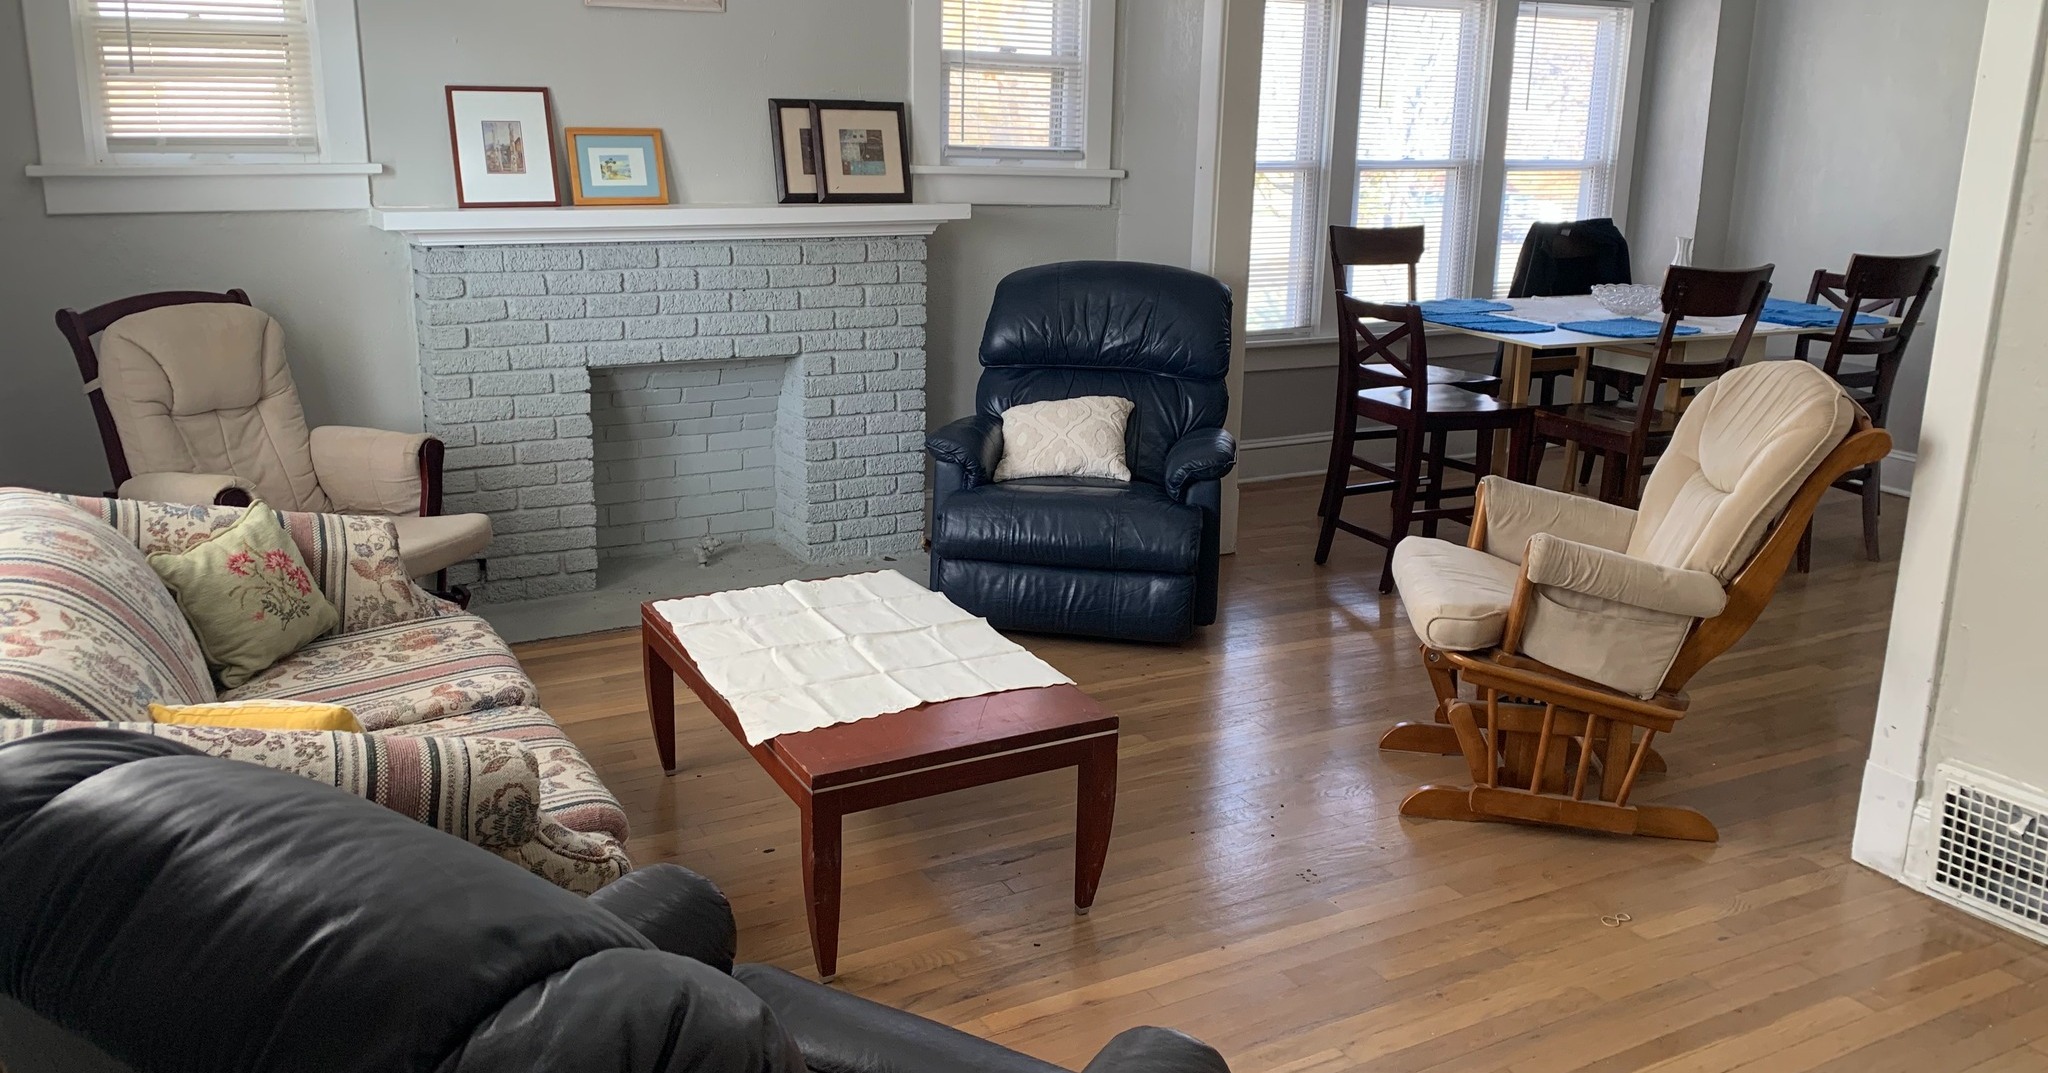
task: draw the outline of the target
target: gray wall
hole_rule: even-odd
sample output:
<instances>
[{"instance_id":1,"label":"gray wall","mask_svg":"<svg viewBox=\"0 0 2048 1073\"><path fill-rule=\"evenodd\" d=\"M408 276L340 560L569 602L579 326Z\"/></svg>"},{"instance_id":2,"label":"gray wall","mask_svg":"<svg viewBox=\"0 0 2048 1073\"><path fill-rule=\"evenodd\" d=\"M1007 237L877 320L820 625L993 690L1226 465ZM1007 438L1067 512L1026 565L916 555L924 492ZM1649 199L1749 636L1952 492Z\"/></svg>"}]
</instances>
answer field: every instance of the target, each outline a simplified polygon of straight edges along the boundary
<instances>
[{"instance_id":1,"label":"gray wall","mask_svg":"<svg viewBox=\"0 0 2048 1073\"><path fill-rule=\"evenodd\" d=\"M764 102L771 96L905 99L908 58L907 4L900 0L734 3L723 16L588 8L567 0L358 0L371 156L388 167L372 186L380 206L449 205L454 199L442 87L450 83L548 85L561 125L655 125L665 130L677 202L762 203L774 189ZM88 492L105 488L105 465L67 350L49 322L52 311L158 288L244 286L287 326L291 360L312 419L416 430L421 422L407 255L402 239L372 229L357 213L226 214L46 217L39 187L21 169L37 159L18 0L0 0L0 251L0 329L14 344L8 387L0 396L0 482ZM931 244L930 408L935 423L970 409L981 325L996 281L1013 269L1052 260L1124 256L1187 263L1201 0L1127 0L1120 37L1121 131L1115 162L1132 173L1118 204L1103 208L977 208L974 220L942 227Z\"/></svg>"},{"instance_id":2,"label":"gray wall","mask_svg":"<svg viewBox=\"0 0 2048 1073\"><path fill-rule=\"evenodd\" d=\"M1776 263L1776 292L1802 298L1815 268L1844 265L1850 252L1917 253L1943 246L1949 239L1986 6L1985 0L1944 0L1936 19L1922 0L1756 0L1744 119L1728 215L1726 255L1729 264ZM1922 331L1901 372L1890 422L1898 451L1916 450L1932 329Z\"/></svg>"}]
</instances>

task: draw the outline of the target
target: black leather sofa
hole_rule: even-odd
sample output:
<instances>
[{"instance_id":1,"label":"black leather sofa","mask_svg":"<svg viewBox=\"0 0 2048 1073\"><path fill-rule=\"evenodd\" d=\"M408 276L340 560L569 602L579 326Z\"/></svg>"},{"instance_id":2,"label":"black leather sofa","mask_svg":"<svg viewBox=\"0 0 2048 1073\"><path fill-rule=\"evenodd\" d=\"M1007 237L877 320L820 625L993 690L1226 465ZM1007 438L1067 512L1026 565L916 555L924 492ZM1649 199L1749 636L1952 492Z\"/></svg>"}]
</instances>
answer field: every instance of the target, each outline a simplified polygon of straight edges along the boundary
<instances>
[{"instance_id":1,"label":"black leather sofa","mask_svg":"<svg viewBox=\"0 0 2048 1073\"><path fill-rule=\"evenodd\" d=\"M1216 619L1220 480L1235 466L1235 440L1221 427L1229 407L1226 385L1231 335L1231 294L1221 281L1185 269L1135 262L1073 262L1022 269L999 283L981 344L976 413L931 433L926 448L936 464L931 550L932 587L999 628L1147 641L1180 641ZM1121 396L1135 402L1125 437L1131 483L1092 478L1033 478L994 483L993 476L1003 451L1001 414L1013 405L1092 395Z\"/></svg>"},{"instance_id":2,"label":"black leather sofa","mask_svg":"<svg viewBox=\"0 0 2048 1073\"><path fill-rule=\"evenodd\" d=\"M733 967L734 921L711 883L671 864L641 869L584 901L495 856L390 811L294 775L195 753L176 742L89 728L0 745L0 1066L12 1073L96 1073L100 1071L355 1073L526 1071L690 1071L694 1073L1056 1073L1054 1067L943 1026L762 966ZM1087 1068L1090 1073L1228 1073L1216 1052L1177 1032L1138 1028L1116 1037Z\"/></svg>"}]
</instances>

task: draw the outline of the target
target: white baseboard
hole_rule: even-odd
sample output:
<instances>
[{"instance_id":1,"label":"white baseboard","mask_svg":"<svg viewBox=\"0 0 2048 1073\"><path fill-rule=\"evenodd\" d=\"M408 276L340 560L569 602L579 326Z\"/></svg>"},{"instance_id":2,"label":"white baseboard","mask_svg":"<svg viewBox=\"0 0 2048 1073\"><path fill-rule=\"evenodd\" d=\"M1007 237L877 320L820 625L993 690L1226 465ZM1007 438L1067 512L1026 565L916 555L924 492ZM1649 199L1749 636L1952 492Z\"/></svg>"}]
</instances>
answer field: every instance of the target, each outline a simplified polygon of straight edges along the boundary
<instances>
[{"instance_id":1,"label":"white baseboard","mask_svg":"<svg viewBox=\"0 0 2048 1073\"><path fill-rule=\"evenodd\" d=\"M1241 484L1253 484L1299 477L1321 475L1327 466L1329 446L1329 433L1309 433L1296 435L1243 440L1239 445L1237 474ZM1913 452L1895 451L1886 457L1882 469L1881 486L1885 492L1902 497L1909 497L1918 457Z\"/></svg>"}]
</instances>

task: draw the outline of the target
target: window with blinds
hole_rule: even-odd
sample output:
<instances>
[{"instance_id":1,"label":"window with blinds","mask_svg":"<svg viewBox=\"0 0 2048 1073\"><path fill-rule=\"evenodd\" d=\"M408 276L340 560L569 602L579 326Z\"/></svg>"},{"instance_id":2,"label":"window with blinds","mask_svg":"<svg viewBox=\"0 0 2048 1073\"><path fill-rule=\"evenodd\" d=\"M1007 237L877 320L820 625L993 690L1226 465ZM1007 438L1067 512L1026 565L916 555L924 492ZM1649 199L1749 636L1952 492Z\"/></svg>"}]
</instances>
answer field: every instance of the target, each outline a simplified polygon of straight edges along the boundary
<instances>
[{"instance_id":1,"label":"window with blinds","mask_svg":"<svg viewBox=\"0 0 2048 1073\"><path fill-rule=\"evenodd\" d=\"M1299 330L1311 327L1317 319L1322 282L1322 239L1328 214L1326 195L1331 36L1335 19L1335 0L1270 0L1266 3L1251 240L1251 257L1246 306L1248 330L1259 332Z\"/></svg>"},{"instance_id":2,"label":"window with blinds","mask_svg":"<svg viewBox=\"0 0 2048 1073\"><path fill-rule=\"evenodd\" d=\"M1622 111L1629 60L1632 13L1628 7L1557 2L1520 3L1506 130L1505 173L1494 293L1506 294L1529 226L1538 221L1566 221L1612 214Z\"/></svg>"},{"instance_id":3,"label":"window with blinds","mask_svg":"<svg viewBox=\"0 0 2048 1073\"><path fill-rule=\"evenodd\" d=\"M1350 217L1357 227L1424 225L1427 233L1426 252L1416 274L1419 299L1460 295L1468 286L1477 199L1490 34L1490 10L1484 0L1373 0L1365 4L1356 151L1357 183ZM1355 294L1386 301L1407 301L1405 268L1356 269L1350 285Z\"/></svg>"},{"instance_id":4,"label":"window with blinds","mask_svg":"<svg viewBox=\"0 0 2048 1073\"><path fill-rule=\"evenodd\" d=\"M73 0L84 49L85 73L96 130L108 156L144 154L316 154L320 151L311 31L305 0Z\"/></svg>"},{"instance_id":5,"label":"window with blinds","mask_svg":"<svg viewBox=\"0 0 2048 1073\"><path fill-rule=\"evenodd\" d=\"M1085 57L1089 0L942 0L943 75L945 115L944 151L948 157L1004 156L1080 159L1085 149L1086 84Z\"/></svg>"}]
</instances>

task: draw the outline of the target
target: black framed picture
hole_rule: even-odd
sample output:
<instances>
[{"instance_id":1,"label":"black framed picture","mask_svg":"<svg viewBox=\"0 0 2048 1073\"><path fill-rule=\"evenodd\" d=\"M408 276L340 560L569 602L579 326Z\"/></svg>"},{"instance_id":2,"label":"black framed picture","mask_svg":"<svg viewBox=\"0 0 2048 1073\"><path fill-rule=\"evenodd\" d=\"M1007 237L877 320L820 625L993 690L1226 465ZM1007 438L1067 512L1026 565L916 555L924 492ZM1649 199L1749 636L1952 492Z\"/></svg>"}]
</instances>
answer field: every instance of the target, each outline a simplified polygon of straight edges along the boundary
<instances>
[{"instance_id":1,"label":"black framed picture","mask_svg":"<svg viewBox=\"0 0 2048 1073\"><path fill-rule=\"evenodd\" d=\"M879 102L818 100L809 102L811 133L817 165L817 201L828 203L873 203L910 202L911 184L908 166L908 137L905 105L899 102Z\"/></svg>"},{"instance_id":2,"label":"black framed picture","mask_svg":"<svg viewBox=\"0 0 2048 1073\"><path fill-rule=\"evenodd\" d=\"M811 101L798 99L770 99L771 134L776 172L777 196L779 204L814 203L819 200L818 193L816 144L812 136Z\"/></svg>"}]
</instances>

